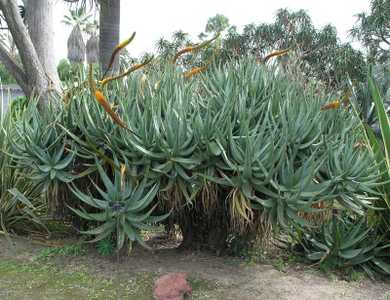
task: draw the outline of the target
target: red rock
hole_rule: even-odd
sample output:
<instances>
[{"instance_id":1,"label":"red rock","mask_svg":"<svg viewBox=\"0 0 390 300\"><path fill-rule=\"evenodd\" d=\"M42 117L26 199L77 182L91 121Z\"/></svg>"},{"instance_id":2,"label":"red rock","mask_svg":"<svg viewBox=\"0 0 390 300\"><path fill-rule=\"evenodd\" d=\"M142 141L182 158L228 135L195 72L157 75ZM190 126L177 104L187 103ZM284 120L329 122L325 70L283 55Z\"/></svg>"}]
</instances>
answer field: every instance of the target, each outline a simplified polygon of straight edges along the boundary
<instances>
[{"instance_id":1,"label":"red rock","mask_svg":"<svg viewBox=\"0 0 390 300\"><path fill-rule=\"evenodd\" d=\"M187 280L187 273L171 273L162 276L156 280L153 295L155 300L183 300L184 294L192 294L192 289Z\"/></svg>"}]
</instances>

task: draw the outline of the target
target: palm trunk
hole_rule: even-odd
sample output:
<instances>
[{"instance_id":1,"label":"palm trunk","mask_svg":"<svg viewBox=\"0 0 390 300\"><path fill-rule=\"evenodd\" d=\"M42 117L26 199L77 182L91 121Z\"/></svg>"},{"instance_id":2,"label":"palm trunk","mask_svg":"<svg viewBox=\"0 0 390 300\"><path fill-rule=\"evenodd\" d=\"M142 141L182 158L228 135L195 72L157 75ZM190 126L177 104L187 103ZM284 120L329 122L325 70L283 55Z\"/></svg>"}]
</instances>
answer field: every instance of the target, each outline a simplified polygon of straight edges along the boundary
<instances>
[{"instance_id":1,"label":"palm trunk","mask_svg":"<svg viewBox=\"0 0 390 300\"><path fill-rule=\"evenodd\" d=\"M108 67L112 52L115 47L119 42L120 34L120 0L100 0L100 37L99 41L100 59L100 64L103 71ZM112 69L115 71L119 69L119 61L117 58Z\"/></svg>"}]
</instances>

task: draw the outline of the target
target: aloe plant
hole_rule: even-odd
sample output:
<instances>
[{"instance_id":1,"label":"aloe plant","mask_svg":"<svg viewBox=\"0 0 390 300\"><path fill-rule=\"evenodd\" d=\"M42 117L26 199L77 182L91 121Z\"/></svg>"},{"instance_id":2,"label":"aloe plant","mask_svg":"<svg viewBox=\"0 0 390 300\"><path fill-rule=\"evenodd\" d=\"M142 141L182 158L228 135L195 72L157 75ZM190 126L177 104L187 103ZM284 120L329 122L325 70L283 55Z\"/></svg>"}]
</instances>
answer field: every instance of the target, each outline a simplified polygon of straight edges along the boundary
<instances>
[{"instance_id":1,"label":"aloe plant","mask_svg":"<svg viewBox=\"0 0 390 300\"><path fill-rule=\"evenodd\" d=\"M13 167L15 163L14 159L7 155L11 148L11 137L15 135L15 123L22 112L17 109L11 108L4 116L0 114L0 225L1 231L6 233L13 232L21 232L25 233L31 230L46 229L41 218L44 214L46 209L41 194L41 187L26 179L21 169Z\"/></svg>"},{"instance_id":2,"label":"aloe plant","mask_svg":"<svg viewBox=\"0 0 390 300\"><path fill-rule=\"evenodd\" d=\"M311 232L304 233L301 243L308 259L318 263L325 268L334 268L341 269L351 267L358 267L364 270L369 276L373 278L376 272L386 275L390 275L390 266L387 262L390 256L389 252L390 244L383 244L381 237L374 229L366 225L367 220L363 219L358 221L343 213L342 215L333 217L329 222L324 224L319 230L315 230Z\"/></svg>"},{"instance_id":3,"label":"aloe plant","mask_svg":"<svg viewBox=\"0 0 390 300\"><path fill-rule=\"evenodd\" d=\"M91 195L87 195L74 186L70 188L74 194L78 199L91 208L99 211L97 212L89 212L82 208L69 208L80 217L86 220L95 222L101 225L92 229L81 232L82 234L96 236L90 242L98 242L111 236L115 235L117 243L117 250L121 249L127 241L132 242L136 241L147 248L139 232L143 229L147 229L150 225L164 220L169 215L153 216L152 214L156 207L151 205L158 190L158 184L152 184L144 180L136 185L126 178L117 170L114 171L114 181L112 182L109 176L103 168L100 162L96 161L97 168L105 190L103 190L94 182L92 182L101 198L96 198Z\"/></svg>"},{"instance_id":4,"label":"aloe plant","mask_svg":"<svg viewBox=\"0 0 390 300\"><path fill-rule=\"evenodd\" d=\"M300 214L319 212L315 205L325 201L328 207L351 210L362 215L377 203L380 175L373 164L374 158L370 152L354 146L364 134L357 126L359 119L342 109L321 111L321 106L330 101L329 97L312 90L306 90L298 83L292 82L271 67L258 65L254 60L248 59L226 65L210 65L206 72L186 78L170 64L160 71L133 74L127 78L114 82L103 90L113 110L131 131L115 124L89 91L78 91L71 96L59 125L74 148L75 157L74 162L87 168L95 166L95 156L105 168L118 169L122 163L127 166L126 175L135 182L147 180L159 183L159 190L153 203L158 205L160 210L167 212L173 210L172 218L184 221L187 213L194 214L204 208L204 214L212 208L226 215L226 227L254 223L260 214L265 214L273 224L289 227L293 223L306 224ZM206 206L198 209L199 203Z\"/></svg>"},{"instance_id":5,"label":"aloe plant","mask_svg":"<svg viewBox=\"0 0 390 300\"><path fill-rule=\"evenodd\" d=\"M384 211L382 215L382 222L385 224L387 233L390 228L390 198L389 200L390 187L390 126L388 114L385 108L383 99L377 85L371 76L368 80L370 89L374 103L379 122L381 135L381 139L378 139L377 137L369 126L365 126L367 140L376 158L376 164L382 175L383 184L381 192L382 192L383 202L382 207Z\"/></svg>"}]
</instances>

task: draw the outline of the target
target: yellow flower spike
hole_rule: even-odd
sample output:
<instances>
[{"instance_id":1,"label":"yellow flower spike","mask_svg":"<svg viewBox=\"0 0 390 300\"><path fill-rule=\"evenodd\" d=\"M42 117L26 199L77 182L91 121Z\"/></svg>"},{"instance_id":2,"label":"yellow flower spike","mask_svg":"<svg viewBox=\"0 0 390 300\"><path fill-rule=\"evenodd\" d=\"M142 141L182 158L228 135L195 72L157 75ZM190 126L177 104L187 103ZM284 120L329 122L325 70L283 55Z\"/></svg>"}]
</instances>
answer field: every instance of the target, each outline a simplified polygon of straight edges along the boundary
<instances>
[{"instance_id":1,"label":"yellow flower spike","mask_svg":"<svg viewBox=\"0 0 390 300\"><path fill-rule=\"evenodd\" d=\"M127 128L126 124L122 121L118 115L113 111L110 105L101 91L97 90L95 92L95 97L97 101L110 116L113 119L114 123L118 124L119 126L123 128Z\"/></svg>"},{"instance_id":2,"label":"yellow flower spike","mask_svg":"<svg viewBox=\"0 0 390 300\"><path fill-rule=\"evenodd\" d=\"M202 72L207 69L207 66L202 66L204 67L196 67L188 71L183 73L184 78L188 79L190 78L196 74L198 74Z\"/></svg>"},{"instance_id":3,"label":"yellow flower spike","mask_svg":"<svg viewBox=\"0 0 390 300\"><path fill-rule=\"evenodd\" d=\"M199 49L203 48L208 45L215 40L220 36L220 34L219 32L216 36L211 39L204 42L198 45L190 46L185 48L181 50L176 53L172 62L175 63L180 56L186 53L187 53L199 50Z\"/></svg>"},{"instance_id":4,"label":"yellow flower spike","mask_svg":"<svg viewBox=\"0 0 390 300\"><path fill-rule=\"evenodd\" d=\"M322 106L321 105L321 109L322 111L332 109L336 109L340 108L341 103L340 100L337 99L337 100L330 102Z\"/></svg>"},{"instance_id":5,"label":"yellow flower spike","mask_svg":"<svg viewBox=\"0 0 390 300\"><path fill-rule=\"evenodd\" d=\"M118 53L132 42L135 37L136 33L137 32L134 32L131 37L122 42L115 47L112 54L110 59L109 64L102 78L104 78L108 72L111 68L113 64Z\"/></svg>"},{"instance_id":6,"label":"yellow flower spike","mask_svg":"<svg viewBox=\"0 0 390 300\"><path fill-rule=\"evenodd\" d=\"M267 55L264 59L264 63L265 63L270 59L273 57L276 57L284 55L288 53L291 49L292 48L288 48L284 50L275 51Z\"/></svg>"},{"instance_id":7,"label":"yellow flower spike","mask_svg":"<svg viewBox=\"0 0 390 300\"><path fill-rule=\"evenodd\" d=\"M149 59L142 63L134 65L123 73L116 76L108 77L99 82L103 87L110 82L116 80L120 79L141 68L150 63L153 59L153 57L149 58Z\"/></svg>"}]
</instances>

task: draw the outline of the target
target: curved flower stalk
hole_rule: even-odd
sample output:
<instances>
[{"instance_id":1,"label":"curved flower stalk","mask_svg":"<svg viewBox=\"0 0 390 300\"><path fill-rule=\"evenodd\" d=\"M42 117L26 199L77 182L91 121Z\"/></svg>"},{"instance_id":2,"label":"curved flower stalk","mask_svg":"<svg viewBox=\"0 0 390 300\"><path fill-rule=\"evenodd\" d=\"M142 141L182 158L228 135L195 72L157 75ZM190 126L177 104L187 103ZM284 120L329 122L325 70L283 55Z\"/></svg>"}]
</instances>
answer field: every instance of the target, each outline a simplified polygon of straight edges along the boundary
<instances>
[{"instance_id":1,"label":"curved flower stalk","mask_svg":"<svg viewBox=\"0 0 390 300\"><path fill-rule=\"evenodd\" d=\"M206 70L207 68L207 66L203 66L201 67L196 67L190 70L183 73L184 78L188 79L195 75L200 73Z\"/></svg>"},{"instance_id":2,"label":"curved flower stalk","mask_svg":"<svg viewBox=\"0 0 390 300\"><path fill-rule=\"evenodd\" d=\"M207 46L215 40L220 36L220 33L217 33L217 35L209 40L206 41L199 44L200 45L189 46L177 52L174 57L172 62L173 62L174 65L178 59L178 58L184 54L196 51L201 49Z\"/></svg>"},{"instance_id":3,"label":"curved flower stalk","mask_svg":"<svg viewBox=\"0 0 390 300\"><path fill-rule=\"evenodd\" d=\"M130 131L136 135L121 119L114 111L101 90L97 88L95 81L93 78L93 65L89 63L89 69L88 80L90 91L92 95L117 125ZM115 58L121 50L131 43L135 36L135 31L132 36L128 39L121 43L116 46L112 54L109 66L105 73L104 72L103 79L98 83L103 87L112 81L120 79L141 68L150 63L153 59L153 57L149 59L144 62L133 66L123 73L115 76L104 78L106 74L111 67Z\"/></svg>"},{"instance_id":4,"label":"curved flower stalk","mask_svg":"<svg viewBox=\"0 0 390 300\"><path fill-rule=\"evenodd\" d=\"M153 58L154 57L152 57L139 64L136 64L121 74L120 74L116 76L112 76L105 78L101 81L99 82L102 86L103 87L109 83L109 82L120 79L141 68L152 62Z\"/></svg>"},{"instance_id":5,"label":"curved flower stalk","mask_svg":"<svg viewBox=\"0 0 390 300\"><path fill-rule=\"evenodd\" d=\"M264 58L263 62L265 63L270 59L273 57L277 57L282 56L288 53L291 49L292 48L287 48L287 49L276 51L273 52L269 54Z\"/></svg>"},{"instance_id":6,"label":"curved flower stalk","mask_svg":"<svg viewBox=\"0 0 390 300\"><path fill-rule=\"evenodd\" d=\"M116 57L119 53L120 51L126 47L134 40L136 33L137 32L134 32L131 37L122 42L115 47L110 59L109 64L106 70L103 75L103 79L105 77L111 68L114 62Z\"/></svg>"}]
</instances>

